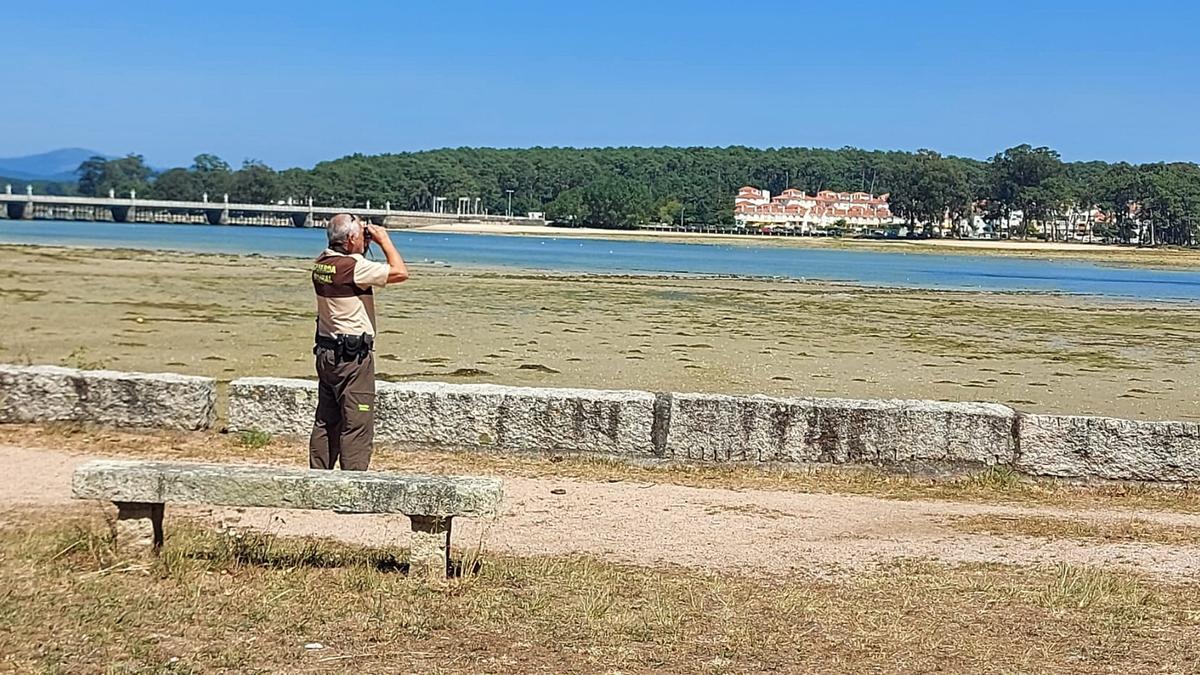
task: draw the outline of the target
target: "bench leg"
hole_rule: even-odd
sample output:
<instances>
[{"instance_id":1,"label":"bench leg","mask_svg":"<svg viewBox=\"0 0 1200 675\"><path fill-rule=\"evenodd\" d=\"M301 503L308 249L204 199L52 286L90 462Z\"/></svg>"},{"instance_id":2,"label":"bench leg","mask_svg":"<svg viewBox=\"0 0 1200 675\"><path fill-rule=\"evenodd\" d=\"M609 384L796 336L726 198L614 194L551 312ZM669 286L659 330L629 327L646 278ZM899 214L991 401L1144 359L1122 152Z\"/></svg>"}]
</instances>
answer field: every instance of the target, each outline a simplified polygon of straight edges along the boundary
<instances>
[{"instance_id":1,"label":"bench leg","mask_svg":"<svg viewBox=\"0 0 1200 675\"><path fill-rule=\"evenodd\" d=\"M431 578L445 578L449 571L450 538L451 534L451 518L447 517L410 515L412 534L410 549L409 570L410 576L419 576Z\"/></svg>"},{"instance_id":2,"label":"bench leg","mask_svg":"<svg viewBox=\"0 0 1200 675\"><path fill-rule=\"evenodd\" d=\"M163 522L164 504L158 503L115 502L118 510L116 525L116 550L123 555L141 556L157 553L163 544Z\"/></svg>"}]
</instances>

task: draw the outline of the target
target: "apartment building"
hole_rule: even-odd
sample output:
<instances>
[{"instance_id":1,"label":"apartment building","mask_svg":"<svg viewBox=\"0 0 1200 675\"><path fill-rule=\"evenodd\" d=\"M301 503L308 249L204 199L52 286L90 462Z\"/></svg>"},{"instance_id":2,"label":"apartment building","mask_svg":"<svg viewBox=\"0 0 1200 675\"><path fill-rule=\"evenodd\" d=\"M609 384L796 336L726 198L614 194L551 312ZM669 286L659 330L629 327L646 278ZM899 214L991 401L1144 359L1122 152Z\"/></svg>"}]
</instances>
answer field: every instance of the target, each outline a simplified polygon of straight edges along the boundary
<instances>
[{"instance_id":1,"label":"apartment building","mask_svg":"<svg viewBox=\"0 0 1200 675\"><path fill-rule=\"evenodd\" d=\"M734 206L734 220L739 226L753 228L789 229L802 234L826 233L843 221L846 234L857 234L890 227L899 222L893 216L889 208L886 194L876 196L865 192L837 192L824 190L811 195L797 189L788 189L773 197L768 192L748 185L739 189Z\"/></svg>"}]
</instances>

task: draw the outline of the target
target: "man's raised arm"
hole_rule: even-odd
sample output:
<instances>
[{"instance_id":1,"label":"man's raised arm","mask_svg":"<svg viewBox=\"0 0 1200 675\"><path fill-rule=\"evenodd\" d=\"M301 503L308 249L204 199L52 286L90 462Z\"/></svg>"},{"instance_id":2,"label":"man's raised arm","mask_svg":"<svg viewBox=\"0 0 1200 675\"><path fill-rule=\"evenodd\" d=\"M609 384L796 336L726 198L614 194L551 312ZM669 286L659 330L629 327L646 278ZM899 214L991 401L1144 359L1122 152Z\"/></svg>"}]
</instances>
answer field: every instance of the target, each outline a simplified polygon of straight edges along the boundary
<instances>
[{"instance_id":1,"label":"man's raised arm","mask_svg":"<svg viewBox=\"0 0 1200 675\"><path fill-rule=\"evenodd\" d=\"M409 278L406 264L395 246L391 241L387 230L383 227L366 223L365 228L370 235L372 241L376 242L384 254L390 269L387 280L388 284L403 282Z\"/></svg>"}]
</instances>

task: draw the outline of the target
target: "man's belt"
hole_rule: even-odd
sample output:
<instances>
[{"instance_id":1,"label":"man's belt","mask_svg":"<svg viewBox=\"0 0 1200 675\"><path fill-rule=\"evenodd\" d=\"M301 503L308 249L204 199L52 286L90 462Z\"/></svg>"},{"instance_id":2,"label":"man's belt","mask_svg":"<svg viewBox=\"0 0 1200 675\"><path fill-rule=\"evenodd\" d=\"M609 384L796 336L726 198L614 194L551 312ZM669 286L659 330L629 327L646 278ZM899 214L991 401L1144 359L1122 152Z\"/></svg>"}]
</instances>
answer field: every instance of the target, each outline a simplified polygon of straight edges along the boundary
<instances>
[{"instance_id":1,"label":"man's belt","mask_svg":"<svg viewBox=\"0 0 1200 675\"><path fill-rule=\"evenodd\" d=\"M329 349L340 349L341 343L335 338L317 334L315 337L315 342L317 347Z\"/></svg>"},{"instance_id":2,"label":"man's belt","mask_svg":"<svg viewBox=\"0 0 1200 675\"><path fill-rule=\"evenodd\" d=\"M340 360L355 360L362 361L373 350L373 337L366 333L357 336L339 334L333 337L322 335L318 333L315 337L314 353L319 349L327 349L335 351Z\"/></svg>"}]
</instances>

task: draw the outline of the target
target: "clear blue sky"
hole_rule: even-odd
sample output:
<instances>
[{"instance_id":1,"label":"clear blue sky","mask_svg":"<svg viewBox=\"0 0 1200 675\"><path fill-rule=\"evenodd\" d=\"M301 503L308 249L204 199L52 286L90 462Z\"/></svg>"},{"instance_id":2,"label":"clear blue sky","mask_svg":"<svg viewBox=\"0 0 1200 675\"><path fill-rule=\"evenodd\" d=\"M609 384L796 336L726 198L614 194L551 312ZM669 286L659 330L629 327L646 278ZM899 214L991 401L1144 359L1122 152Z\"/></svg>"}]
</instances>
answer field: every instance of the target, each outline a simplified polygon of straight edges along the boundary
<instances>
[{"instance_id":1,"label":"clear blue sky","mask_svg":"<svg viewBox=\"0 0 1200 675\"><path fill-rule=\"evenodd\" d=\"M215 152L235 164L250 156L282 169L358 152L377 153L451 146L717 145L921 148L981 158L1020 142L1056 147L1067 160L1200 160L1200 9L1190 2L1028 1L688 2L433 2L369 1L35 2L14 0L3 7L0 49L5 94L0 105L0 157L77 145L111 153L141 152L156 166L185 164L198 152Z\"/></svg>"}]
</instances>

